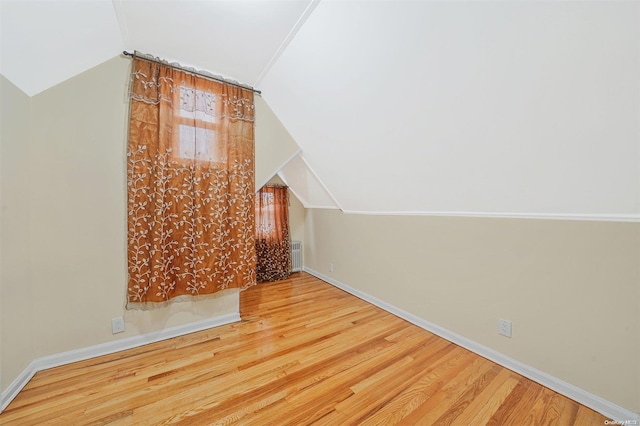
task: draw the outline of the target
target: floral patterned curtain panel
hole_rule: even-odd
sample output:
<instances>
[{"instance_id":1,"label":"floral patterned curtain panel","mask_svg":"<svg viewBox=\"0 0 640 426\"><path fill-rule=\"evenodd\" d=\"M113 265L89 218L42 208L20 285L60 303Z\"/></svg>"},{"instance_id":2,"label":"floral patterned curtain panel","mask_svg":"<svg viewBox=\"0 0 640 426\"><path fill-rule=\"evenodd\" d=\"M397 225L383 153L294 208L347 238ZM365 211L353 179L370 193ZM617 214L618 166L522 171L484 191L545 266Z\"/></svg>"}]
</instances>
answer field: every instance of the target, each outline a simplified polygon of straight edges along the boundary
<instances>
[{"instance_id":1,"label":"floral patterned curtain panel","mask_svg":"<svg viewBox=\"0 0 640 426\"><path fill-rule=\"evenodd\" d=\"M279 185L268 185L260 189L256 195L256 242L257 264L257 282L282 280L288 278L291 272L291 246L288 216L288 187Z\"/></svg>"},{"instance_id":2,"label":"floral patterned curtain panel","mask_svg":"<svg viewBox=\"0 0 640 426\"><path fill-rule=\"evenodd\" d=\"M205 296L230 288L245 288L256 283L254 184L254 107L252 91L199 77L172 67L135 57L133 63L130 94L130 117L127 156L128 216L128 308L147 309L164 305L170 300L181 300Z\"/></svg>"}]
</instances>

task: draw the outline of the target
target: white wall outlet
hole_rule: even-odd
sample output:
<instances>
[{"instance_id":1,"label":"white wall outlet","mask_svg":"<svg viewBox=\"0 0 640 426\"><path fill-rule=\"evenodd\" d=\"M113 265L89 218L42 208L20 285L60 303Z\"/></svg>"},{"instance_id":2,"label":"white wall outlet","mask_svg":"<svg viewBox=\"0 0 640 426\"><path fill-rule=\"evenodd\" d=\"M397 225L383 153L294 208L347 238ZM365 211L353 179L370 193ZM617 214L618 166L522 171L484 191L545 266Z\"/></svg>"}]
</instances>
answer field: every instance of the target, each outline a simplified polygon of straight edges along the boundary
<instances>
[{"instance_id":1,"label":"white wall outlet","mask_svg":"<svg viewBox=\"0 0 640 426\"><path fill-rule=\"evenodd\" d=\"M512 337L512 325L511 321L502 319L499 320L499 325L498 330L499 334L508 337Z\"/></svg>"},{"instance_id":2,"label":"white wall outlet","mask_svg":"<svg viewBox=\"0 0 640 426\"><path fill-rule=\"evenodd\" d=\"M123 317L119 317L117 318L113 318L112 321L112 332L113 334L120 333L125 331L125 326Z\"/></svg>"},{"instance_id":3,"label":"white wall outlet","mask_svg":"<svg viewBox=\"0 0 640 426\"><path fill-rule=\"evenodd\" d=\"M329 262L328 267L329 272L333 272L334 268L334 264L332 263L330 263Z\"/></svg>"}]
</instances>

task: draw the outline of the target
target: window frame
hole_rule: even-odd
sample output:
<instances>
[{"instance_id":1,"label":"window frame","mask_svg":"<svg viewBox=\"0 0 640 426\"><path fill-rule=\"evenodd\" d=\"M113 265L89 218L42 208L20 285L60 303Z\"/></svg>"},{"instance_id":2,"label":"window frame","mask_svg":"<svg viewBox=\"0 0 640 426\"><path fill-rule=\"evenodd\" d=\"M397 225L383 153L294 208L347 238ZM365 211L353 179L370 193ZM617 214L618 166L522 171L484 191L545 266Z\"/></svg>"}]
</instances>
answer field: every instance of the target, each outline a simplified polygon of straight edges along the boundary
<instances>
[{"instance_id":1,"label":"window frame","mask_svg":"<svg viewBox=\"0 0 640 426\"><path fill-rule=\"evenodd\" d=\"M173 112L173 147L174 157L179 161L200 164L209 164L215 166L226 168L227 160L226 153L227 155L226 143L220 137L220 132L222 115L217 113L222 109L222 95L211 90L202 89L183 82L174 93ZM193 90L195 95L199 92L211 94L214 98L213 121L210 121L196 117L198 109L196 104L193 111L183 109L182 97L184 89ZM197 151L198 129L202 129L213 132L212 140L206 140L210 154L210 158L200 158ZM194 129L194 140L189 142L194 142L196 145L193 150L193 156L183 156L182 146L183 146L181 126L186 126ZM193 116L190 117L183 115L182 110Z\"/></svg>"}]
</instances>

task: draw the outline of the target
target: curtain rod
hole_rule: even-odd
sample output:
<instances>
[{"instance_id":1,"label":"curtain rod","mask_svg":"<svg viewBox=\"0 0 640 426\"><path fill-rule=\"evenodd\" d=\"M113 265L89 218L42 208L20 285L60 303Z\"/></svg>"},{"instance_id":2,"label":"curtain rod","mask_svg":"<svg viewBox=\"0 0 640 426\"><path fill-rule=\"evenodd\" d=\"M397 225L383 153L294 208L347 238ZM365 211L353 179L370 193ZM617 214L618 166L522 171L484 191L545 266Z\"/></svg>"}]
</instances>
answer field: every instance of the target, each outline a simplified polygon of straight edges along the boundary
<instances>
[{"instance_id":1,"label":"curtain rod","mask_svg":"<svg viewBox=\"0 0 640 426\"><path fill-rule=\"evenodd\" d=\"M261 91L250 86L246 85L230 80L225 79L221 77L202 72L173 63L168 63L157 58L139 54L138 52L132 52L122 51L123 55L128 56L132 58L137 57L144 60L161 64L172 68L181 71L196 75L208 79L228 84L237 87L250 90L259 95L261 94Z\"/></svg>"}]
</instances>

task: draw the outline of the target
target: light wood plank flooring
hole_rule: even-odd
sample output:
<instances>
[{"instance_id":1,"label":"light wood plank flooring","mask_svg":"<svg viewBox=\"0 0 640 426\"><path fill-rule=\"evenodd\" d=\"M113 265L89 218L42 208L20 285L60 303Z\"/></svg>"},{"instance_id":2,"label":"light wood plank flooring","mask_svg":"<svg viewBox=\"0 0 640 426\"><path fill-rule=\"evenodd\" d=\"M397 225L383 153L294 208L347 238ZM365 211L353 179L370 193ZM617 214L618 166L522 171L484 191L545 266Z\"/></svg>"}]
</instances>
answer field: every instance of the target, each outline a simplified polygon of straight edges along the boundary
<instances>
[{"instance_id":1,"label":"light wood plank flooring","mask_svg":"<svg viewBox=\"0 0 640 426\"><path fill-rule=\"evenodd\" d=\"M43 424L77 425L86 424L139 425L177 424L305 425L429 425L433 424L480 425L604 425L605 417L581 405L304 273L299 273L284 281L258 285L241 294L242 322L184 336L111 355L39 372L0 416L0 424L22 425Z\"/></svg>"}]
</instances>

